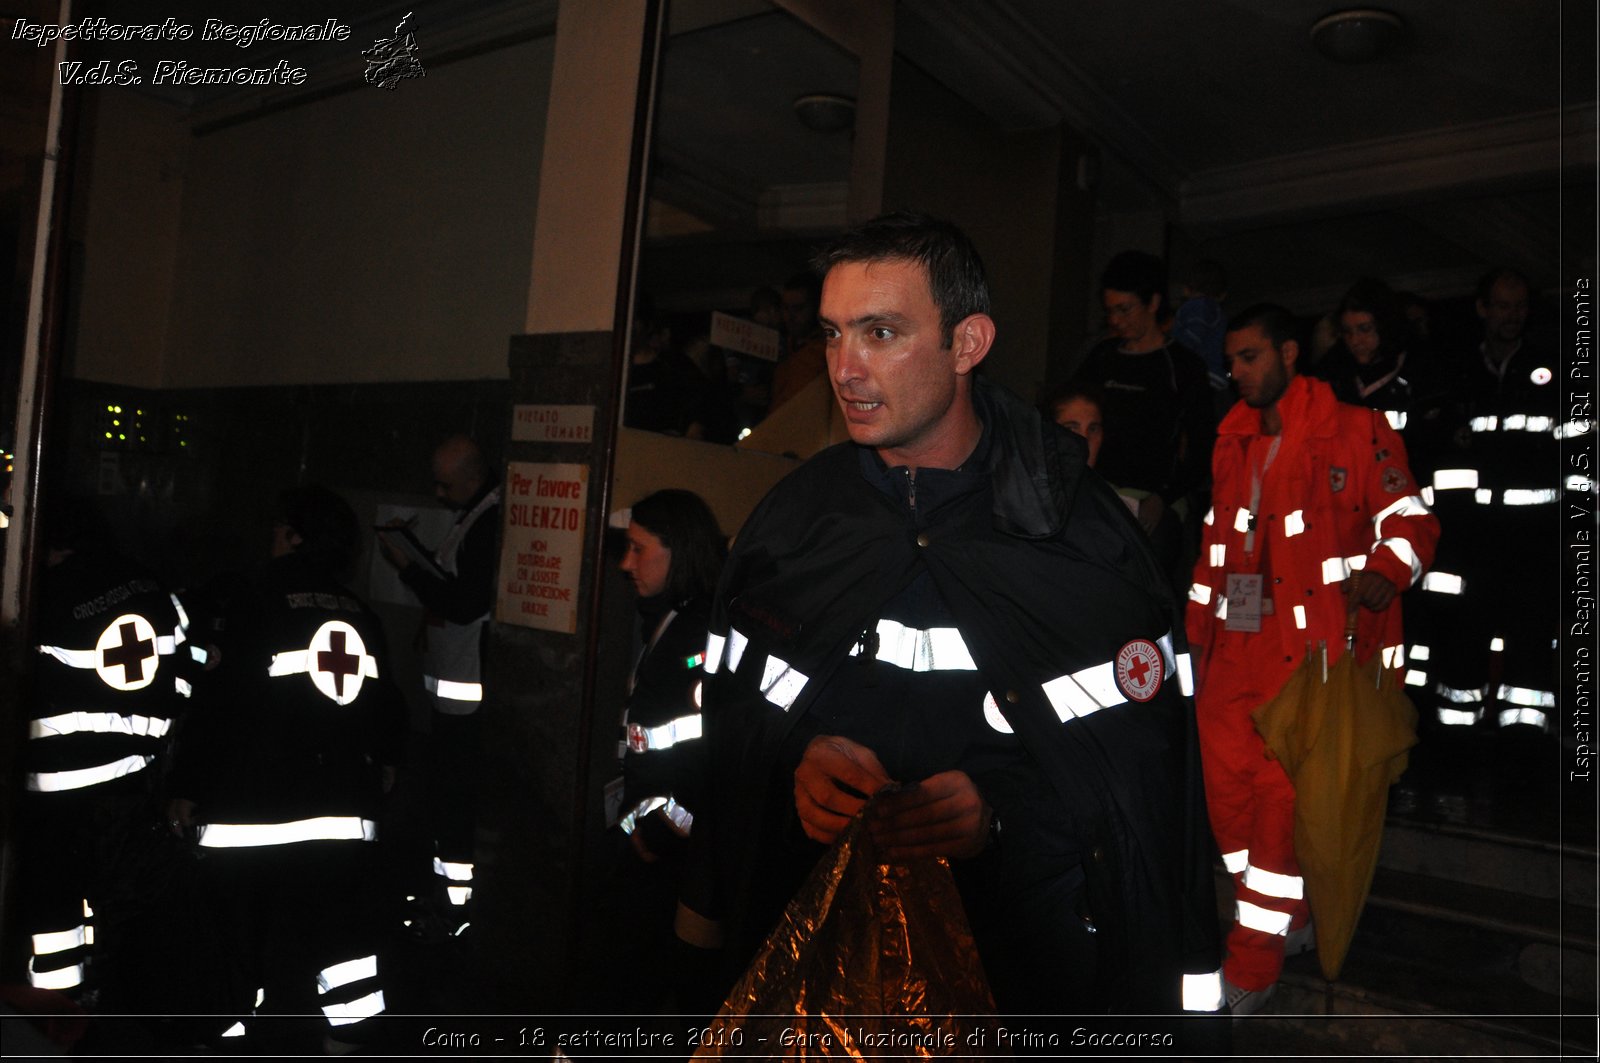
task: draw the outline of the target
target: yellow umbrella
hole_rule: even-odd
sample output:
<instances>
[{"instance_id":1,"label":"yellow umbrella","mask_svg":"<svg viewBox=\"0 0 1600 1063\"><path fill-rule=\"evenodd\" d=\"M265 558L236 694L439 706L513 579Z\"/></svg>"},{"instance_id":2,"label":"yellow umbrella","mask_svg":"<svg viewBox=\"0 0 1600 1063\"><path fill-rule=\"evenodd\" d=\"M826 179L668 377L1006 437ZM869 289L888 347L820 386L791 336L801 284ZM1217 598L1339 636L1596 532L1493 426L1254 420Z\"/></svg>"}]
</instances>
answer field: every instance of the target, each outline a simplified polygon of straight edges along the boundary
<instances>
[{"instance_id":1,"label":"yellow umbrella","mask_svg":"<svg viewBox=\"0 0 1600 1063\"><path fill-rule=\"evenodd\" d=\"M1331 981L1338 976L1371 884L1379 853L1389 788L1406 769L1408 749L1416 743L1417 710L1400 689L1398 669L1383 668L1378 655L1359 665L1349 648L1330 668L1325 643L1308 653L1279 694L1252 715L1271 755L1281 762L1295 787L1295 847L1316 928L1318 951L1323 974ZM1346 646L1353 644L1354 610L1347 625Z\"/></svg>"}]
</instances>

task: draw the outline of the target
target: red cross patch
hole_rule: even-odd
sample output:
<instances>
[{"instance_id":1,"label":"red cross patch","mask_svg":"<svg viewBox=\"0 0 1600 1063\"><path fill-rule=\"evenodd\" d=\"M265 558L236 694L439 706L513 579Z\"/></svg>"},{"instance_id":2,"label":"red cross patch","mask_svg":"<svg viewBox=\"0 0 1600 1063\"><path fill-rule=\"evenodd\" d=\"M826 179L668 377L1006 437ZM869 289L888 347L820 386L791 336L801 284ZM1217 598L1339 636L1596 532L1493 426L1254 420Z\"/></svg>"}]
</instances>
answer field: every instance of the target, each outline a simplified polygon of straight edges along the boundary
<instances>
[{"instance_id":1,"label":"red cross patch","mask_svg":"<svg viewBox=\"0 0 1600 1063\"><path fill-rule=\"evenodd\" d=\"M1391 466L1385 468L1382 475L1382 486L1385 492L1391 494L1402 494L1409 486L1409 477L1396 466Z\"/></svg>"},{"instance_id":2,"label":"red cross patch","mask_svg":"<svg viewBox=\"0 0 1600 1063\"><path fill-rule=\"evenodd\" d=\"M1152 642L1146 639L1134 639L1125 644L1115 657L1114 663L1115 679L1119 690L1132 701L1145 702L1154 697L1161 687L1164 673L1164 663L1160 649Z\"/></svg>"}]
</instances>

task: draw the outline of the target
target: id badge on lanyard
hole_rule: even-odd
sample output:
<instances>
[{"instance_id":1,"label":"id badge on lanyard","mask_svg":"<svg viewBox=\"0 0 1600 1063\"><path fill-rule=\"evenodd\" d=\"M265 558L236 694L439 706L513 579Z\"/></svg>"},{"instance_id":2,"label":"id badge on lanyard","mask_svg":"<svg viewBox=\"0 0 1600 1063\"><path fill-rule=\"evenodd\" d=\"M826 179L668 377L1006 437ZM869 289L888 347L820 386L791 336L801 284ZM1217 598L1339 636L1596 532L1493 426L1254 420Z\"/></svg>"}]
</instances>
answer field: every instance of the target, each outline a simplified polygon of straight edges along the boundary
<instances>
[{"instance_id":1,"label":"id badge on lanyard","mask_svg":"<svg viewBox=\"0 0 1600 1063\"><path fill-rule=\"evenodd\" d=\"M1226 575L1225 587L1227 608L1224 624L1225 630L1249 633L1260 633L1262 614L1271 612L1264 595L1265 576L1260 571L1230 573ZM1262 480L1277 454L1281 439L1280 435L1274 437L1262 464L1252 468L1252 476L1249 525L1245 535L1244 556L1256 558L1258 566L1264 559L1265 547L1257 554L1255 541L1262 488Z\"/></svg>"}]
</instances>

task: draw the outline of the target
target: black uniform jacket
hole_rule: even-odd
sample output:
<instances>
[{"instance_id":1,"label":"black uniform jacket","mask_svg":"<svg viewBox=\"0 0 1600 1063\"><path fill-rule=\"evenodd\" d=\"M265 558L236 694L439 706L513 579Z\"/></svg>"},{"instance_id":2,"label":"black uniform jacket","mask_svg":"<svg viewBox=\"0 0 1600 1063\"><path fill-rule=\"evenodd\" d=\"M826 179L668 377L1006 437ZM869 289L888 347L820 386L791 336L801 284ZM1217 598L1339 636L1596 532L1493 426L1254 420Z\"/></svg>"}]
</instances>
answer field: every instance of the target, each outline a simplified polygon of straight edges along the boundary
<instances>
[{"instance_id":1,"label":"black uniform jacket","mask_svg":"<svg viewBox=\"0 0 1600 1063\"><path fill-rule=\"evenodd\" d=\"M275 823L329 816L376 817L381 796L380 767L398 762L404 726L403 705L392 683L383 630L375 613L321 569L294 554L269 561L227 606L225 626L219 637L220 665L197 686L196 707L179 741L172 791L199 803L198 815L209 823Z\"/></svg>"},{"instance_id":2,"label":"black uniform jacket","mask_svg":"<svg viewBox=\"0 0 1600 1063\"><path fill-rule=\"evenodd\" d=\"M636 667L634 688L629 698L624 733L624 813L634 811L651 798L670 798L692 818L703 805L705 763L704 742L687 723L699 721L704 654L709 605L703 596L678 603L670 622ZM644 817L636 829L643 830L646 845L657 855L670 855L682 848L682 839L659 811ZM666 731L676 722L679 733L668 735Z\"/></svg>"},{"instance_id":3,"label":"black uniform jacket","mask_svg":"<svg viewBox=\"0 0 1600 1063\"><path fill-rule=\"evenodd\" d=\"M1003 716L1043 771L1083 853L1088 898L1099 930L1107 995L1116 1010L1178 1012L1183 974L1215 973L1220 966L1209 835L1186 673L1187 659L1179 613L1129 512L1104 482L1086 469L1083 444L1007 393L979 379L973 397L986 435L973 460L985 461L991 487L978 502L924 515L898 503L863 477L862 449L847 442L823 452L780 483L761 503L736 539L713 609L706 664L705 727L714 778L714 799L697 818L693 839L699 860L684 886L685 907L726 922L735 962L743 962L768 930L784 898L771 895L774 882L793 888L793 841L800 833L792 799L792 771L808 739L807 705L891 599L925 562ZM1115 659L1134 640L1156 641L1170 635L1160 688L1133 687L1143 698L1076 712L1054 706L1044 684Z\"/></svg>"}]
</instances>

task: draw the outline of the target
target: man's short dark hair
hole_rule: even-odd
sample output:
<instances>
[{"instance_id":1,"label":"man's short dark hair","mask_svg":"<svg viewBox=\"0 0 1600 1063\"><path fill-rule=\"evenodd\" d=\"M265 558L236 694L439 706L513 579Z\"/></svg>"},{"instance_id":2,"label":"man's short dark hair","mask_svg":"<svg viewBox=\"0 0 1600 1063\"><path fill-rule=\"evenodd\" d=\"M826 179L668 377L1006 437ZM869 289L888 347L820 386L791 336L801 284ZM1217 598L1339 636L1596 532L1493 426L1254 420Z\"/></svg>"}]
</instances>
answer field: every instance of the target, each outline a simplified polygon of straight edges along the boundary
<instances>
[{"instance_id":1,"label":"man's short dark hair","mask_svg":"<svg viewBox=\"0 0 1600 1063\"><path fill-rule=\"evenodd\" d=\"M1286 342L1293 341L1298 342L1298 325L1294 316L1286 309L1276 304L1266 303L1257 303L1241 311L1229 320L1226 331L1230 334L1255 326L1260 328L1275 348L1281 348Z\"/></svg>"},{"instance_id":2,"label":"man's short dark hair","mask_svg":"<svg viewBox=\"0 0 1600 1063\"><path fill-rule=\"evenodd\" d=\"M920 264L926 272L933 300L940 312L943 347L951 346L955 326L970 315L990 313L990 297L983 263L969 238L951 223L920 213L902 211L881 215L843 234L813 257L812 268L822 277L838 264L890 261L908 261Z\"/></svg>"},{"instance_id":3,"label":"man's short dark hair","mask_svg":"<svg viewBox=\"0 0 1600 1063\"><path fill-rule=\"evenodd\" d=\"M726 552L726 539L710 509L701 497L689 490L665 489L653 493L635 503L631 510L631 519L659 539L672 554L666 589L674 603L710 594L714 591Z\"/></svg>"},{"instance_id":4,"label":"man's short dark hair","mask_svg":"<svg viewBox=\"0 0 1600 1063\"><path fill-rule=\"evenodd\" d=\"M1487 271L1479 280L1476 287L1476 301L1486 306L1490 303L1494 286L1501 281L1509 279L1520 283L1531 296L1532 286L1525 274L1513 267L1501 266Z\"/></svg>"},{"instance_id":5,"label":"man's short dark hair","mask_svg":"<svg viewBox=\"0 0 1600 1063\"><path fill-rule=\"evenodd\" d=\"M1165 306L1167 293L1167 270L1161 259L1146 252L1135 250L1126 250L1115 255L1107 265L1101 276L1101 293L1110 290L1135 293L1143 303L1149 303L1153 297L1160 295Z\"/></svg>"},{"instance_id":6,"label":"man's short dark hair","mask_svg":"<svg viewBox=\"0 0 1600 1063\"><path fill-rule=\"evenodd\" d=\"M353 510L342 497L322 485L311 484L286 489L278 497L277 518L299 535L302 541L294 551L334 575L342 575L355 559L361 547L361 526Z\"/></svg>"}]
</instances>

